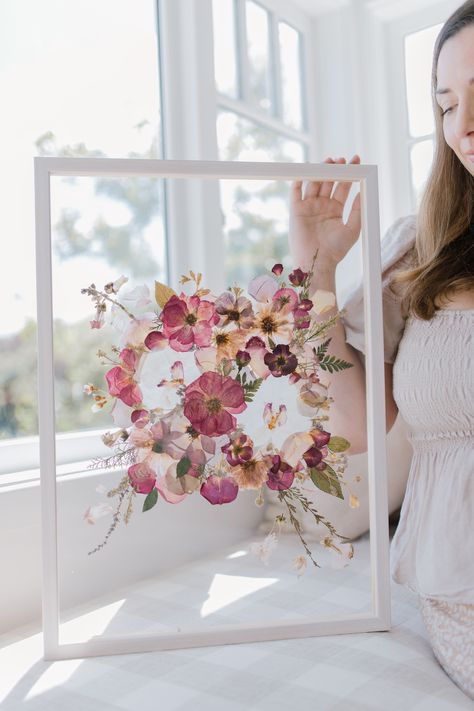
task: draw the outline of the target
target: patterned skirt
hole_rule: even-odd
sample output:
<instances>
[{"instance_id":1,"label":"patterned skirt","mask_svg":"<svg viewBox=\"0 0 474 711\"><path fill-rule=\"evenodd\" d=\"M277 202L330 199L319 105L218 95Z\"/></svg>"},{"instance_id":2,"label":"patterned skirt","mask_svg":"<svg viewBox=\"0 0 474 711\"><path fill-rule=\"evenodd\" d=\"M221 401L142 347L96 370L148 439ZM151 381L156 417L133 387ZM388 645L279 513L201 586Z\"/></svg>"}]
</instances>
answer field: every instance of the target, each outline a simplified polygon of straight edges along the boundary
<instances>
[{"instance_id":1,"label":"patterned skirt","mask_svg":"<svg viewBox=\"0 0 474 711\"><path fill-rule=\"evenodd\" d=\"M434 654L444 670L453 681L466 695L474 700L474 604L450 603L432 598L418 595L420 609Z\"/></svg>"}]
</instances>

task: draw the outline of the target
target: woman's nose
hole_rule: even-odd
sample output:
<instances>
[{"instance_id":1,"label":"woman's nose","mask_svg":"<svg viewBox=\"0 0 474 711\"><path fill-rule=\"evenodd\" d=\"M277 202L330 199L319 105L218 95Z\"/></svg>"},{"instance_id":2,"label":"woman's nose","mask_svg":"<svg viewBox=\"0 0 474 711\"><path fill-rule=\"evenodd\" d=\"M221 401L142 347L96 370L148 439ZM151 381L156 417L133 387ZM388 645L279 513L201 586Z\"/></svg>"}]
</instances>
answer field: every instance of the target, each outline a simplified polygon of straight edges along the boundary
<instances>
[{"instance_id":1,"label":"woman's nose","mask_svg":"<svg viewBox=\"0 0 474 711\"><path fill-rule=\"evenodd\" d=\"M474 95L471 95L465 103L458 104L456 116L455 129L455 133L458 138L461 138L474 132Z\"/></svg>"}]
</instances>

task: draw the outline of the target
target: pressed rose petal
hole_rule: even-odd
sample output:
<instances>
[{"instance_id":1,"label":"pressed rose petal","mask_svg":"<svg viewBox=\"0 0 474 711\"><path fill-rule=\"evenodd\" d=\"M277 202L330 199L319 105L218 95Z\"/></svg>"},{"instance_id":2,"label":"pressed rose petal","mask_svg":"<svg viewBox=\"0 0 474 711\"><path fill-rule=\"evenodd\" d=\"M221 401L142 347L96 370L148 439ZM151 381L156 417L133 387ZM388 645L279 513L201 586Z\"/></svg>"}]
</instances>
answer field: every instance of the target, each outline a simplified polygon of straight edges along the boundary
<instances>
[{"instance_id":1,"label":"pressed rose petal","mask_svg":"<svg viewBox=\"0 0 474 711\"><path fill-rule=\"evenodd\" d=\"M155 472L145 463L141 462L142 463L135 464L129 467L128 474L130 481L134 489L139 493L148 494L154 488L156 480Z\"/></svg>"},{"instance_id":2,"label":"pressed rose petal","mask_svg":"<svg viewBox=\"0 0 474 711\"><path fill-rule=\"evenodd\" d=\"M151 331L146 337L144 342L145 346L151 350L161 350L167 347L168 341L164 334L158 331Z\"/></svg>"},{"instance_id":3,"label":"pressed rose petal","mask_svg":"<svg viewBox=\"0 0 474 711\"><path fill-rule=\"evenodd\" d=\"M212 505L230 503L238 496L239 487L233 478L229 477L219 477L212 475L202 484L200 491L201 495L209 501Z\"/></svg>"}]
</instances>

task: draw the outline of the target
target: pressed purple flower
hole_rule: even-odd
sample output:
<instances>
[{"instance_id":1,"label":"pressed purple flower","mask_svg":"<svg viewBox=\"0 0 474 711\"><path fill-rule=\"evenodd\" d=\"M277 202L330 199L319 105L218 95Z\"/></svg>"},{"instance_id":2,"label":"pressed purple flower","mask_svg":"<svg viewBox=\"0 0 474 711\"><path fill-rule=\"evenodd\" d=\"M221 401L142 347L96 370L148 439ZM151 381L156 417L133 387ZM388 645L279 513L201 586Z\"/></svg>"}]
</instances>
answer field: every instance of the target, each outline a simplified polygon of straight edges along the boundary
<instances>
[{"instance_id":1,"label":"pressed purple flower","mask_svg":"<svg viewBox=\"0 0 474 711\"><path fill-rule=\"evenodd\" d=\"M290 488L294 480L294 472L292 468L288 463L283 461L279 455L274 455L272 458L273 464L269 471L268 478L266 482L267 486L271 489L281 491Z\"/></svg>"},{"instance_id":2,"label":"pressed purple flower","mask_svg":"<svg viewBox=\"0 0 474 711\"><path fill-rule=\"evenodd\" d=\"M295 286L301 286L308 274L307 272L304 272L299 268L293 270L289 276L289 281Z\"/></svg>"},{"instance_id":3,"label":"pressed purple flower","mask_svg":"<svg viewBox=\"0 0 474 711\"><path fill-rule=\"evenodd\" d=\"M264 362L274 377L279 377L291 374L296 368L298 364L297 356L291 352L288 345L284 344L280 344L275 347L271 353L267 353L264 357Z\"/></svg>"},{"instance_id":4,"label":"pressed purple flower","mask_svg":"<svg viewBox=\"0 0 474 711\"><path fill-rule=\"evenodd\" d=\"M232 477L219 477L215 475L210 475L202 485L200 491L201 495L209 501L212 505L230 503L237 497L239 489L238 485Z\"/></svg>"},{"instance_id":5,"label":"pressed purple flower","mask_svg":"<svg viewBox=\"0 0 474 711\"><path fill-rule=\"evenodd\" d=\"M241 434L236 437L232 438L229 442L221 447L221 451L226 454L226 459L231 466L236 466L251 459L253 455L253 441L246 434Z\"/></svg>"}]
</instances>

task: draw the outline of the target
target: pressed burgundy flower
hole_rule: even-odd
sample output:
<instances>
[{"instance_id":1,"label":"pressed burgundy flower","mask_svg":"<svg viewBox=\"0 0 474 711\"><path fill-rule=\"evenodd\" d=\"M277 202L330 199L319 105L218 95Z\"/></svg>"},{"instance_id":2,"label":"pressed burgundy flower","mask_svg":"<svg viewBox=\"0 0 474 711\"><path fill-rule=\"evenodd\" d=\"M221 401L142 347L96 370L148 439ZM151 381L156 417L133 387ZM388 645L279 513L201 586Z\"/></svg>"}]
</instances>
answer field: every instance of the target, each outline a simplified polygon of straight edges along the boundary
<instances>
[{"instance_id":1,"label":"pressed burgundy flower","mask_svg":"<svg viewBox=\"0 0 474 711\"><path fill-rule=\"evenodd\" d=\"M195 296L189 297L182 293L181 296L173 295L167 302L163 308L161 315L164 336L169 339L169 346L179 352L190 351L194 345L200 347L210 346L212 328L216 321L216 314L214 304Z\"/></svg>"},{"instance_id":2,"label":"pressed burgundy flower","mask_svg":"<svg viewBox=\"0 0 474 711\"><path fill-rule=\"evenodd\" d=\"M274 377L280 377L292 373L296 368L298 364L297 356L291 352L288 345L280 344L275 347L271 353L267 353L264 358L265 363Z\"/></svg>"},{"instance_id":3,"label":"pressed burgundy flower","mask_svg":"<svg viewBox=\"0 0 474 711\"><path fill-rule=\"evenodd\" d=\"M278 263L273 266L271 271L277 276L280 276L283 271L283 265L279 263Z\"/></svg>"},{"instance_id":4,"label":"pressed burgundy flower","mask_svg":"<svg viewBox=\"0 0 474 711\"><path fill-rule=\"evenodd\" d=\"M232 378L210 371L204 373L198 378L186 387L184 395L184 414L190 421L195 430L210 437L226 434L236 428L237 422L233 415L243 412L247 406L244 399L244 390L240 384Z\"/></svg>"},{"instance_id":5,"label":"pressed burgundy flower","mask_svg":"<svg viewBox=\"0 0 474 711\"><path fill-rule=\"evenodd\" d=\"M236 361L237 365L241 368L246 366L250 362L251 358L250 354L247 351L243 350L239 350L236 354Z\"/></svg>"},{"instance_id":6,"label":"pressed burgundy flower","mask_svg":"<svg viewBox=\"0 0 474 711\"><path fill-rule=\"evenodd\" d=\"M303 272L300 268L297 268L292 271L288 278L291 283L295 286L301 286L308 274L307 272Z\"/></svg>"},{"instance_id":7,"label":"pressed burgundy flower","mask_svg":"<svg viewBox=\"0 0 474 711\"><path fill-rule=\"evenodd\" d=\"M155 485L156 479L156 473L144 462L136 464L129 467L128 472L129 479L133 487L138 493L147 494L151 492Z\"/></svg>"},{"instance_id":8,"label":"pressed burgundy flower","mask_svg":"<svg viewBox=\"0 0 474 711\"><path fill-rule=\"evenodd\" d=\"M212 505L229 503L236 499L238 494L239 488L235 480L231 477L219 477L215 475L210 475L202 485L200 491L201 495L209 501Z\"/></svg>"},{"instance_id":9,"label":"pressed burgundy flower","mask_svg":"<svg viewBox=\"0 0 474 711\"><path fill-rule=\"evenodd\" d=\"M310 327L311 321L311 317L308 311L299 308L294 310L293 314L294 318L294 325L296 329L306 329Z\"/></svg>"},{"instance_id":10,"label":"pressed burgundy flower","mask_svg":"<svg viewBox=\"0 0 474 711\"><path fill-rule=\"evenodd\" d=\"M266 483L269 488L273 490L285 490L291 487L294 480L294 473L292 467L287 463L283 461L279 455L273 455L272 460L273 463L268 473L268 478Z\"/></svg>"},{"instance_id":11,"label":"pressed burgundy flower","mask_svg":"<svg viewBox=\"0 0 474 711\"><path fill-rule=\"evenodd\" d=\"M298 303L297 308L302 310L307 311L311 310L313 307L313 301L309 299L303 299Z\"/></svg>"},{"instance_id":12,"label":"pressed burgundy flower","mask_svg":"<svg viewBox=\"0 0 474 711\"><path fill-rule=\"evenodd\" d=\"M320 463L323 457L322 452L315 445L309 449L303 454L303 458L307 465L307 466L311 468L315 466Z\"/></svg>"}]
</instances>

